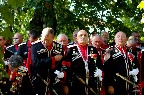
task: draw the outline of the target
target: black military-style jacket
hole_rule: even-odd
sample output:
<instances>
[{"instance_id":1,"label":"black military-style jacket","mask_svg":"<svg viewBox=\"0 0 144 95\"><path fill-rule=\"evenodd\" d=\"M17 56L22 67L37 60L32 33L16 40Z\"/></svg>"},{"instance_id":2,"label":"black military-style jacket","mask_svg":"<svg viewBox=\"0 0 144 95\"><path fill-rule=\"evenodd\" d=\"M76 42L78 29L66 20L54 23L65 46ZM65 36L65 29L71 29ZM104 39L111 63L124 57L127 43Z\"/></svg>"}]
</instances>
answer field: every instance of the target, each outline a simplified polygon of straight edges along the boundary
<instances>
[{"instance_id":1,"label":"black military-style jacket","mask_svg":"<svg viewBox=\"0 0 144 95\"><path fill-rule=\"evenodd\" d=\"M67 73L67 83L71 81L72 81L73 93L73 95L81 95L79 94L85 95L85 85L78 80L76 76L78 76L84 80L86 83L86 77L88 77L88 85L94 89L97 90L95 89L96 87L94 75L94 72L97 68L102 69L103 67L103 65L102 65L100 56L97 51L95 47L88 45L87 48L87 59L88 60L84 61L81 53L79 47L78 49L78 45L72 45L74 46L70 46L67 52L66 59L65 59L66 61L71 63L71 66L68 68ZM89 75L90 76L86 76L86 65L88 65ZM95 58L91 57L91 54L95 54L96 55ZM92 93L89 95L93 95Z\"/></svg>"},{"instance_id":2,"label":"black military-style jacket","mask_svg":"<svg viewBox=\"0 0 144 95\"><path fill-rule=\"evenodd\" d=\"M14 45L13 45L6 47L5 54L4 52L5 59L12 57L10 56L16 54L17 54L17 50L16 50Z\"/></svg>"},{"instance_id":3,"label":"black military-style jacket","mask_svg":"<svg viewBox=\"0 0 144 95\"><path fill-rule=\"evenodd\" d=\"M129 52L128 51L128 47L126 50L125 55L119 50L117 46L113 46L111 47L106 50L106 54L108 58L105 58L104 67L104 77L105 85L106 87L111 86L113 86L115 90L115 95L126 95L127 91L125 90L128 90L129 86L128 87L129 83L128 85L127 82L120 77L115 74L120 74L122 76L126 78L130 78L129 74L129 70L130 71L133 69L138 68L138 66L135 62L134 64L135 60L132 60L131 59L129 55L132 55L131 58L133 55L133 59L134 59L135 55L134 57L133 54Z\"/></svg>"},{"instance_id":4,"label":"black military-style jacket","mask_svg":"<svg viewBox=\"0 0 144 95\"><path fill-rule=\"evenodd\" d=\"M57 56L55 55L61 54L63 55L62 45L58 43L54 42L53 41L53 46L51 50L49 50L43 45L41 41L36 41L38 42L33 43L31 47L32 53L32 67L33 71L37 71L34 73L38 73L44 78L45 78L49 75L48 73L49 71L47 70L52 70L52 57ZM57 69L61 70L59 69L61 66L61 62L55 62L55 67L56 65L55 69L59 68ZM53 70L54 72L54 69Z\"/></svg>"},{"instance_id":5,"label":"black military-style jacket","mask_svg":"<svg viewBox=\"0 0 144 95\"><path fill-rule=\"evenodd\" d=\"M28 46L27 42L29 41L19 44L19 47L17 53L19 55L24 59L22 60L26 60L28 56Z\"/></svg>"}]
</instances>

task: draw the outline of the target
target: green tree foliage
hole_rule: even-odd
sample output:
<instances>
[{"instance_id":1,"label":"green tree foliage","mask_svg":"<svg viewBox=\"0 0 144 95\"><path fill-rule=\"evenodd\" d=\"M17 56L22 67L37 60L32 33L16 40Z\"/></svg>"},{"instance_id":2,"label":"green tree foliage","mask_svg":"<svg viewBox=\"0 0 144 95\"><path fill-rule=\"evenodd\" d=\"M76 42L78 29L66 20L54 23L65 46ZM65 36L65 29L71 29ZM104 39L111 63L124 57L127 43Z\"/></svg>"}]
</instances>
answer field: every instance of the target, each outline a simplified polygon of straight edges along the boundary
<instances>
[{"instance_id":1,"label":"green tree foliage","mask_svg":"<svg viewBox=\"0 0 144 95\"><path fill-rule=\"evenodd\" d=\"M120 31L124 31L128 36L134 31L139 31L143 37L143 24L140 23L142 16L144 3L139 0L1 0L0 3L0 35L2 35L6 37L6 38L14 36L13 35L13 33L20 32L24 35L26 41L27 37L27 31L34 28L35 29L41 34L42 29L45 27L52 27L55 31L56 36L60 33L64 33L68 35L68 37L72 38L72 32L76 29L84 29L88 31L89 31L91 26L99 35L102 30L109 29L110 37L112 40L115 33L115 32ZM136 7L139 5L139 8Z\"/></svg>"}]
</instances>

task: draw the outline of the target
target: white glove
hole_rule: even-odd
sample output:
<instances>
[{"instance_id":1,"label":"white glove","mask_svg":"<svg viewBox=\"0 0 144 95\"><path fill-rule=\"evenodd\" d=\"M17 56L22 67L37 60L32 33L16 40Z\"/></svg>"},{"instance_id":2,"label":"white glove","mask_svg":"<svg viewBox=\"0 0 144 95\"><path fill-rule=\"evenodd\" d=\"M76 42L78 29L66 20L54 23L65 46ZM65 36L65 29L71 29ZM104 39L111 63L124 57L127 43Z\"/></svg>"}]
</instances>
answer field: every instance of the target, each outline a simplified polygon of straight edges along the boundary
<instances>
[{"instance_id":1,"label":"white glove","mask_svg":"<svg viewBox=\"0 0 144 95\"><path fill-rule=\"evenodd\" d=\"M98 70L95 70L94 75L94 77L101 77L102 75L102 71L100 69L96 69Z\"/></svg>"},{"instance_id":2,"label":"white glove","mask_svg":"<svg viewBox=\"0 0 144 95\"><path fill-rule=\"evenodd\" d=\"M138 68L134 69L128 73L130 74L128 75L132 75L136 76L139 72Z\"/></svg>"},{"instance_id":3,"label":"white glove","mask_svg":"<svg viewBox=\"0 0 144 95\"><path fill-rule=\"evenodd\" d=\"M57 78L64 78L64 73L57 70L53 73L57 74Z\"/></svg>"},{"instance_id":4,"label":"white glove","mask_svg":"<svg viewBox=\"0 0 144 95\"><path fill-rule=\"evenodd\" d=\"M138 80L137 76L133 76L133 77L136 83Z\"/></svg>"},{"instance_id":5,"label":"white glove","mask_svg":"<svg viewBox=\"0 0 144 95\"><path fill-rule=\"evenodd\" d=\"M103 78L99 76L99 79L101 82Z\"/></svg>"}]
</instances>

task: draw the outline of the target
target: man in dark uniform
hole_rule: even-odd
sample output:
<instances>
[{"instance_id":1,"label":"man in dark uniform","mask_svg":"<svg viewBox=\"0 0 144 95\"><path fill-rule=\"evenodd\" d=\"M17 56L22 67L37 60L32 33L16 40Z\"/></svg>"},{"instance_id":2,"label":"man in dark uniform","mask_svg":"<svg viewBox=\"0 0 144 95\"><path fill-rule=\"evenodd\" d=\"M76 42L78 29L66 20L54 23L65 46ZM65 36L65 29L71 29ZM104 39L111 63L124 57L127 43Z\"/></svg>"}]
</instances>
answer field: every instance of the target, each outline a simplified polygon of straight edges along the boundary
<instances>
[{"instance_id":1,"label":"man in dark uniform","mask_svg":"<svg viewBox=\"0 0 144 95\"><path fill-rule=\"evenodd\" d=\"M23 37L21 33L15 33L13 39L14 43L15 44L7 47L6 46L5 56L5 60L8 60L12 55L17 54L18 46L20 44L23 42ZM13 73L7 68L8 75L10 79L8 80L13 81L14 80L16 73Z\"/></svg>"},{"instance_id":2,"label":"man in dark uniform","mask_svg":"<svg viewBox=\"0 0 144 95\"><path fill-rule=\"evenodd\" d=\"M133 62L135 61L133 59L134 59L134 56L132 55L132 53L128 52L128 50L127 47L125 45L127 40L126 37L125 33L120 31L120 32L119 32L115 35L115 43L117 44L114 47L111 47L106 50L107 53L106 53L106 55L105 55L105 63L104 63L104 81L105 81L105 87L106 87L106 95L111 95L111 94L114 94L114 95L127 95L132 92L130 92L132 90L130 89L133 85L130 85L128 82L129 82L124 80L123 77L127 78L128 80L132 80L130 79L130 75L133 75L136 76L138 74L139 70L138 70L138 65L137 64L134 64ZM131 63L133 63L133 66L132 65ZM133 67L132 69L131 67ZM122 77L121 77L122 76Z\"/></svg>"},{"instance_id":3,"label":"man in dark uniform","mask_svg":"<svg viewBox=\"0 0 144 95\"><path fill-rule=\"evenodd\" d=\"M44 28L42 32L41 39L41 41L38 41L33 43L31 48L32 50L32 65L31 72L33 76L34 76L32 80L33 80L33 85L36 90L36 93L40 95L48 94L49 90L52 91L52 87L58 86L57 85L55 81L55 78L63 78L65 73L61 72L61 62L63 55L62 45L57 43L53 41L54 39L54 30L51 28ZM49 85L45 84L42 80L48 81ZM59 92L59 88L58 87L55 89L58 93ZM53 92L50 93L53 94ZM35 78L36 76L36 80ZM50 78L50 82L49 80ZM59 95L61 95L60 93Z\"/></svg>"},{"instance_id":4,"label":"man in dark uniform","mask_svg":"<svg viewBox=\"0 0 144 95\"><path fill-rule=\"evenodd\" d=\"M17 54L18 46L21 42L22 44L23 38L23 37L21 33L15 33L13 39L14 43L15 44L7 47L6 47L5 51L4 58L6 65L5 63L6 67L5 65L6 69L7 73L8 73L9 83L10 83L15 79L16 73L17 72L12 73L14 72L10 72L12 71L8 68L7 63L8 60L12 55Z\"/></svg>"},{"instance_id":5,"label":"man in dark uniform","mask_svg":"<svg viewBox=\"0 0 144 95\"><path fill-rule=\"evenodd\" d=\"M142 64L141 60L142 56L141 48L137 46L137 40L134 36L130 36L127 42L127 46L128 46L130 52L135 56L134 61L135 59L135 63L139 65L139 70L140 70L138 74L138 81L133 81L140 84L141 87L142 83L141 85L142 81L142 74L143 76L142 71ZM139 92L141 93L143 92ZM140 95L142 94L138 94Z\"/></svg>"},{"instance_id":6,"label":"man in dark uniform","mask_svg":"<svg viewBox=\"0 0 144 95\"><path fill-rule=\"evenodd\" d=\"M143 50L144 46L144 42L143 44L140 40L140 34L136 31L135 30L132 34L132 36L134 36L136 38L137 42L137 47L142 48Z\"/></svg>"},{"instance_id":7,"label":"man in dark uniform","mask_svg":"<svg viewBox=\"0 0 144 95\"><path fill-rule=\"evenodd\" d=\"M100 46L104 49L107 49L109 46L108 42L109 34L108 32L104 31L101 32L102 42L102 46Z\"/></svg>"},{"instance_id":8,"label":"man in dark uniform","mask_svg":"<svg viewBox=\"0 0 144 95\"><path fill-rule=\"evenodd\" d=\"M57 37L57 42L63 45L63 50L64 54L63 58L65 58L68 48L67 46L68 44L68 37L64 34L59 34ZM69 89L65 82L66 76L64 79L63 77L63 81L62 79L60 84L62 89L60 90L62 90L64 94L62 95L68 95L69 91ZM65 73L66 75L66 70Z\"/></svg>"},{"instance_id":9,"label":"man in dark uniform","mask_svg":"<svg viewBox=\"0 0 144 95\"><path fill-rule=\"evenodd\" d=\"M104 59L105 49L104 49L100 46L102 46L102 39L100 35L97 35L93 36L92 40L92 44L95 48L96 46L96 48L98 52L101 57L102 64L104 64ZM99 88L101 88L100 91L100 95L105 95L104 86L103 84L102 86L103 82L101 84L102 79L99 83ZM102 76L101 77L105 76L104 75L104 72L102 72Z\"/></svg>"},{"instance_id":10,"label":"man in dark uniform","mask_svg":"<svg viewBox=\"0 0 144 95\"><path fill-rule=\"evenodd\" d=\"M13 53L13 54L17 54L18 46L20 44L23 42L23 37L21 33L16 33L15 35L14 33L13 42L14 40L14 45L9 46L5 49L7 50ZM11 55L10 55L6 58L10 58ZM6 51L6 53L7 53L7 52Z\"/></svg>"},{"instance_id":11,"label":"man in dark uniform","mask_svg":"<svg viewBox=\"0 0 144 95\"><path fill-rule=\"evenodd\" d=\"M30 30L28 34L29 40L26 42L19 44L19 48L18 49L17 54L21 56L23 59L24 64L23 64L28 70L27 74L23 77L22 83L22 87L18 90L21 90L19 91L20 95L36 95L33 93L35 93L32 88L32 85L29 78L30 72L31 58L31 43L37 41L39 37L39 35L37 31L35 30Z\"/></svg>"},{"instance_id":12,"label":"man in dark uniform","mask_svg":"<svg viewBox=\"0 0 144 95\"><path fill-rule=\"evenodd\" d=\"M70 47L69 48L67 52L66 58L65 58L67 65L65 66L69 67L67 71L67 84L72 87L69 88L71 88L70 95L95 95L95 93L98 93L96 85L97 82L95 77L96 77L102 74L101 70L103 65L102 65L100 57L98 53L98 52L95 47L91 46L88 45L88 34L85 30L81 30L77 33L77 37L76 37L78 44ZM91 90L89 89L92 88Z\"/></svg>"}]
</instances>

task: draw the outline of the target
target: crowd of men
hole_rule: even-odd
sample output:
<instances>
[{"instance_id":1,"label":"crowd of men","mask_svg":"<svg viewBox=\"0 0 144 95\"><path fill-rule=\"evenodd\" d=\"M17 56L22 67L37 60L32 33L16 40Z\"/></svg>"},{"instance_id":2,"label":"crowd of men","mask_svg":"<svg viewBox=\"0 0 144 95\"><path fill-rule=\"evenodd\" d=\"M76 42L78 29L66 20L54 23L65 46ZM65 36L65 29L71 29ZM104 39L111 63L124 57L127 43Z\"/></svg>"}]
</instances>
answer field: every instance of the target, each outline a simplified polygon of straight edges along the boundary
<instances>
[{"instance_id":1,"label":"crowd of men","mask_svg":"<svg viewBox=\"0 0 144 95\"><path fill-rule=\"evenodd\" d=\"M77 30L73 32L73 42L69 43L67 34L59 34L56 38L54 35L54 30L51 28L44 28L40 36L36 30L30 30L28 34L28 40L25 42L23 42L23 37L21 33L14 34L13 41L13 45L5 46L6 41L3 36L0 36L0 43L1 51L4 55L5 70L6 70L8 74L8 78L2 78L0 84L1 94L6 95L142 95L143 78L142 63L142 59L143 55L142 51L143 45L140 41L140 36L138 32L133 32L131 36L127 38L125 33L121 31L117 32L114 38L114 42L108 44L109 38L109 33L104 31L99 35L93 32L90 36L86 30ZM16 60L20 60L22 58L23 63L19 67ZM14 57L14 55L18 55L13 61L9 61ZM54 37L56 39L54 42Z\"/></svg>"}]
</instances>

